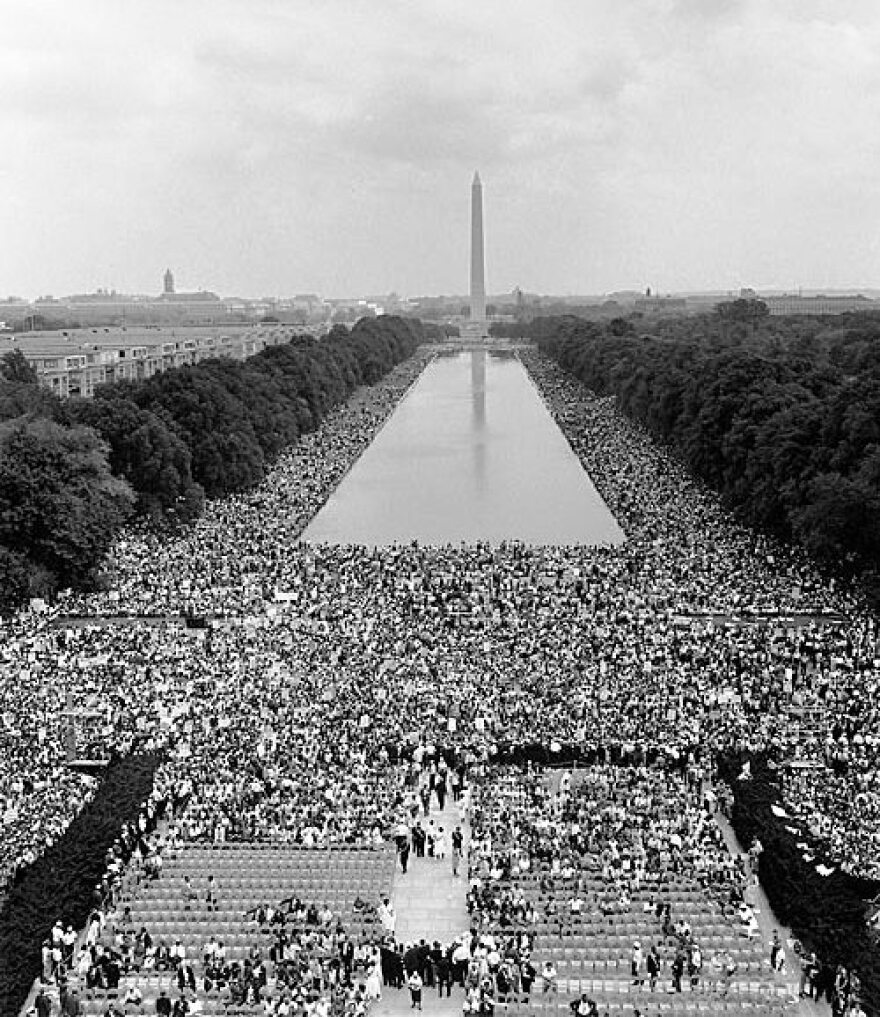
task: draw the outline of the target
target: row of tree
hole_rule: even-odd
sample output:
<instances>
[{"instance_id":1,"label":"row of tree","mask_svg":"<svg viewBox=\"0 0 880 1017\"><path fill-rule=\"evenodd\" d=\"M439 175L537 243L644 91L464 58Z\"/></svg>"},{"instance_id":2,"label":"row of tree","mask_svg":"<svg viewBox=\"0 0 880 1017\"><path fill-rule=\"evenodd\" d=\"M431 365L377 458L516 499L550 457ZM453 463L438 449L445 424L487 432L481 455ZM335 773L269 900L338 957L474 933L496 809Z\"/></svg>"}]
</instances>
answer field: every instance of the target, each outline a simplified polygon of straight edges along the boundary
<instances>
[{"instance_id":1,"label":"row of tree","mask_svg":"<svg viewBox=\"0 0 880 1017\"><path fill-rule=\"evenodd\" d=\"M790 928L807 952L815 952L820 962L833 968L840 963L859 978L861 1007L873 1017L880 1013L880 942L865 921L875 911L870 903L880 892L880 881L853 876L831 863L832 872L822 876L816 865L829 862L822 844L809 831L791 825L792 819L778 817L774 812L782 799L779 762L761 754L737 753L718 757L717 763L720 776L733 791L734 803L730 819L741 844L752 844L757 838L763 847L759 861L759 877L777 921ZM750 779L741 779L744 763L749 763Z\"/></svg>"},{"instance_id":2,"label":"row of tree","mask_svg":"<svg viewBox=\"0 0 880 1017\"><path fill-rule=\"evenodd\" d=\"M106 870L108 852L112 849L127 862L135 845L134 831L142 806L153 790L155 772L163 760L158 753L140 753L111 761L91 802L87 803L64 833L31 862L20 867L0 900L0 1014L12 1015L20 1013L34 981L41 971L41 945L57 920L78 930L85 926ZM175 799L160 799L144 833L148 837Z\"/></svg>"},{"instance_id":3,"label":"row of tree","mask_svg":"<svg viewBox=\"0 0 880 1017\"><path fill-rule=\"evenodd\" d=\"M540 347L596 393L615 395L622 411L642 424L724 497L725 502L750 524L802 544L817 557L838 568L875 576L880 568L880 318L868 316L835 320L774 319L722 306L715 315L655 321L650 335L638 334L630 322L618 318L604 326L574 318L541 319L532 323L531 334Z\"/></svg>"},{"instance_id":4,"label":"row of tree","mask_svg":"<svg viewBox=\"0 0 880 1017\"><path fill-rule=\"evenodd\" d=\"M269 463L302 434L315 429L330 409L343 402L358 385L373 385L395 365L410 356L424 337L420 322L390 317L361 319L351 330L336 325L323 340L304 339L266 350L242 362L219 359L171 370L139 382L121 382L99 387L93 399L60 399L37 385L37 379L20 353L7 355L0 365L0 611L9 611L27 597L88 583L123 522L135 512L160 525L177 525L195 519L206 499L246 490L260 482Z\"/></svg>"}]
</instances>

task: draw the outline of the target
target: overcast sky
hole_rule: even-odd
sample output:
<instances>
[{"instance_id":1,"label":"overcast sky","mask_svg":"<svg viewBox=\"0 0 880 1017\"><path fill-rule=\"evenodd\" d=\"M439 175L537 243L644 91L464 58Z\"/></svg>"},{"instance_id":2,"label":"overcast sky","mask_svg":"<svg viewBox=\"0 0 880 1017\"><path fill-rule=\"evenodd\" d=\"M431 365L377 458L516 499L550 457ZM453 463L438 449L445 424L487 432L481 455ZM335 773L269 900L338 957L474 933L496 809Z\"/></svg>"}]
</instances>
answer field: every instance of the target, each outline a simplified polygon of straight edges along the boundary
<instances>
[{"instance_id":1,"label":"overcast sky","mask_svg":"<svg viewBox=\"0 0 880 1017\"><path fill-rule=\"evenodd\" d=\"M105 287L131 292L159 292L163 270L171 265L180 288L250 296L316 291L324 295L463 293L467 288L470 181L476 167L484 181L488 289L590 294L651 285L657 290L880 285L880 3L871 0L76 0L2 0L0 15L0 295L62 294Z\"/></svg>"}]
</instances>

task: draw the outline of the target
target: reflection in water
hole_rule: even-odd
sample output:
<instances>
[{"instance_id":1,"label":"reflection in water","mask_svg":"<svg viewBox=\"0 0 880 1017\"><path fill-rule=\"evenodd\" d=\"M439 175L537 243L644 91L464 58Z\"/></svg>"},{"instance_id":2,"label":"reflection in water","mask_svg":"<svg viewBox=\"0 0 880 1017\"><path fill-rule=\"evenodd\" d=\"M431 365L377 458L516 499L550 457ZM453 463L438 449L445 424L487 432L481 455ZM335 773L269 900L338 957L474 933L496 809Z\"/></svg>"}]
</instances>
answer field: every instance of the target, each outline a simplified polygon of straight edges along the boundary
<instances>
[{"instance_id":1,"label":"reflection in water","mask_svg":"<svg viewBox=\"0 0 880 1017\"><path fill-rule=\"evenodd\" d=\"M426 544L514 540L540 545L620 543L625 537L553 420L519 360L480 350L437 358L431 362L370 445L303 534L304 541L377 545L415 541Z\"/></svg>"},{"instance_id":2,"label":"reflection in water","mask_svg":"<svg viewBox=\"0 0 880 1017\"><path fill-rule=\"evenodd\" d=\"M474 430L473 439L473 457L474 473L479 490L484 489L487 479L487 469L486 456L488 437L484 432L486 427L486 350L470 352L471 362L471 385L472 415Z\"/></svg>"},{"instance_id":3,"label":"reflection in water","mask_svg":"<svg viewBox=\"0 0 880 1017\"><path fill-rule=\"evenodd\" d=\"M470 352L471 362L471 388L473 412L473 417L476 427L481 428L485 425L486 417L486 350Z\"/></svg>"}]
</instances>

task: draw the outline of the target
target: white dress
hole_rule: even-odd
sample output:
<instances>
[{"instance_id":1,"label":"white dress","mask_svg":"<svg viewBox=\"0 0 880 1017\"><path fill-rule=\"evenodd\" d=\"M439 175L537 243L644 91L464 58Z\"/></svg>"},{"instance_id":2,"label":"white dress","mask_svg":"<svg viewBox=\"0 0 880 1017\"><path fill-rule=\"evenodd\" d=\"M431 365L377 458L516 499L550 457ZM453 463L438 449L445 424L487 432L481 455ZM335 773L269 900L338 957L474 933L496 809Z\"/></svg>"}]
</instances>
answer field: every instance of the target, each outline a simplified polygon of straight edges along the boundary
<instances>
[{"instance_id":1,"label":"white dress","mask_svg":"<svg viewBox=\"0 0 880 1017\"><path fill-rule=\"evenodd\" d=\"M396 919L395 913L392 905L385 905L383 902L377 909L377 914L382 926L386 933L393 934L395 929Z\"/></svg>"},{"instance_id":2,"label":"white dress","mask_svg":"<svg viewBox=\"0 0 880 1017\"><path fill-rule=\"evenodd\" d=\"M374 965L367 977L365 985L365 995L368 1000L377 1000L381 998L381 973L378 965Z\"/></svg>"}]
</instances>

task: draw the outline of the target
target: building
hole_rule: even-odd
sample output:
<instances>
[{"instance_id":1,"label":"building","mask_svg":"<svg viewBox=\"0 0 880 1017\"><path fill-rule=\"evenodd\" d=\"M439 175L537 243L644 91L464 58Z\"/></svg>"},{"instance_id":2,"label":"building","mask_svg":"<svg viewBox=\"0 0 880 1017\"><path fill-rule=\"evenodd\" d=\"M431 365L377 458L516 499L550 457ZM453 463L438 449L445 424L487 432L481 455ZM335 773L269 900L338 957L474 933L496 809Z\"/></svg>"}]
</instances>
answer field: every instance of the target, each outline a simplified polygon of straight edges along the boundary
<instances>
[{"instance_id":1,"label":"building","mask_svg":"<svg viewBox=\"0 0 880 1017\"><path fill-rule=\"evenodd\" d=\"M98 385L121 380L140 381L172 368L220 357L243 360L269 347L288 343L299 336L316 334L313 329L280 325L189 327L100 328L27 333L14 336L0 336L0 355L18 349L36 371L42 384L61 397L76 396L91 397Z\"/></svg>"},{"instance_id":2,"label":"building","mask_svg":"<svg viewBox=\"0 0 880 1017\"><path fill-rule=\"evenodd\" d=\"M812 296L784 295L782 296L763 296L757 297L766 304L771 315L832 315L863 312L880 312L880 302L872 300L861 295L851 296L830 296L818 295Z\"/></svg>"},{"instance_id":3,"label":"building","mask_svg":"<svg viewBox=\"0 0 880 1017\"><path fill-rule=\"evenodd\" d=\"M169 267L164 274L163 287L163 293L166 295L173 295L175 292L174 277Z\"/></svg>"},{"instance_id":4,"label":"building","mask_svg":"<svg viewBox=\"0 0 880 1017\"><path fill-rule=\"evenodd\" d=\"M642 313L655 314L684 314L687 309L687 300L682 297L666 297L646 295L635 299L633 306L634 310Z\"/></svg>"}]
</instances>

